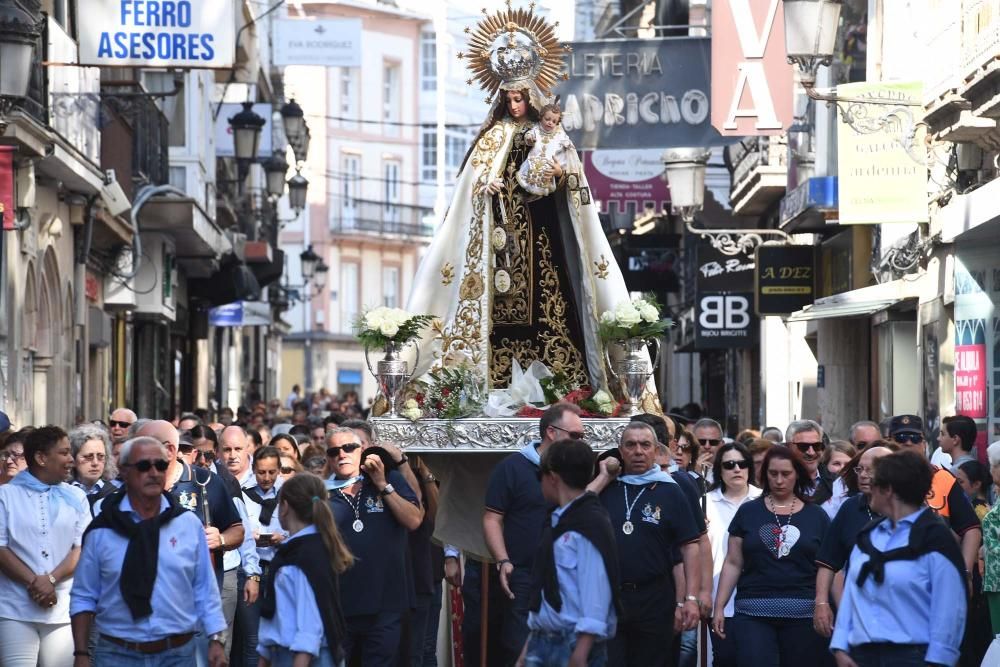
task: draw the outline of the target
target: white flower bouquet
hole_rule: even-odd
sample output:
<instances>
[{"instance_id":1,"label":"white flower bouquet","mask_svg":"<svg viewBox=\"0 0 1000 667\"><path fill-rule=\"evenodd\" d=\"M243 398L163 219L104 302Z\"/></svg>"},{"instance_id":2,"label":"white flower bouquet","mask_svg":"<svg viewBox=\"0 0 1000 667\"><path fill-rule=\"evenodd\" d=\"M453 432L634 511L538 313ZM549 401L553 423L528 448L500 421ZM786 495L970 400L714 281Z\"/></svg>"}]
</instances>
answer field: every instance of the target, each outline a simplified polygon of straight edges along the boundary
<instances>
[{"instance_id":1,"label":"white flower bouquet","mask_svg":"<svg viewBox=\"0 0 1000 667\"><path fill-rule=\"evenodd\" d=\"M421 330L434 319L429 315L415 315L399 308L377 307L369 310L359 317L354 326L357 337L361 343L368 347L375 348L382 348L388 343L404 344L416 339L420 334Z\"/></svg>"},{"instance_id":2,"label":"white flower bouquet","mask_svg":"<svg viewBox=\"0 0 1000 667\"><path fill-rule=\"evenodd\" d=\"M672 324L672 320L661 317L660 306L652 295L645 295L639 298L620 302L614 309L603 312L600 316L598 334L603 341L624 340L637 338L644 339L660 337Z\"/></svg>"}]
</instances>

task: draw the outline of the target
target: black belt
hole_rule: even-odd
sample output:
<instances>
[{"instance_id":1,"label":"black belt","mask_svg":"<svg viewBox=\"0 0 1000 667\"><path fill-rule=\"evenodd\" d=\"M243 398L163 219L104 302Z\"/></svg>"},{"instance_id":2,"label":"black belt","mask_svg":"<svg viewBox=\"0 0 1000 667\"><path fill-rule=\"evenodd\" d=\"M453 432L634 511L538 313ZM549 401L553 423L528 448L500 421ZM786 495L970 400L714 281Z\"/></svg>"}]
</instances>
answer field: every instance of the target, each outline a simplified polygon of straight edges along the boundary
<instances>
[{"instance_id":1,"label":"black belt","mask_svg":"<svg viewBox=\"0 0 1000 667\"><path fill-rule=\"evenodd\" d=\"M177 648L186 645L194 637L194 633L187 633L169 636L165 638L158 640L146 642L134 642L103 634L99 635L104 639L112 643L130 650L145 654L157 654L162 653L170 649Z\"/></svg>"},{"instance_id":2,"label":"black belt","mask_svg":"<svg viewBox=\"0 0 1000 667\"><path fill-rule=\"evenodd\" d=\"M635 592L650 586L665 584L668 582L672 582L672 574L670 575L662 575L641 581L637 582L624 582L620 584L620 590L626 592Z\"/></svg>"}]
</instances>

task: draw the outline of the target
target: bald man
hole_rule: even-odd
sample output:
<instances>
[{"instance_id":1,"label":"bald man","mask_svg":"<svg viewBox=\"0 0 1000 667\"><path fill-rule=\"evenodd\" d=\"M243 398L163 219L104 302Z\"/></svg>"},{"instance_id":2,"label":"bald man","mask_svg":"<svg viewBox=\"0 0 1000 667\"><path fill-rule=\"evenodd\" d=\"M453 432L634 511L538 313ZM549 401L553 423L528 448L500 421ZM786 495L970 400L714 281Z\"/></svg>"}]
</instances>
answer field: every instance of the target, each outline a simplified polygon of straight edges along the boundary
<instances>
[{"instance_id":1,"label":"bald man","mask_svg":"<svg viewBox=\"0 0 1000 667\"><path fill-rule=\"evenodd\" d=\"M121 444L125 442L128 438L128 430L137 419L136 413L127 408L118 408L111 413L109 420L110 433L112 440L114 446L120 449ZM117 458L117 451L114 453Z\"/></svg>"},{"instance_id":2,"label":"bald man","mask_svg":"<svg viewBox=\"0 0 1000 667\"><path fill-rule=\"evenodd\" d=\"M241 487L251 487L256 484L251 465L253 453L253 443L241 426L227 426L220 435L219 450L220 459L229 471L238 481Z\"/></svg>"}]
</instances>

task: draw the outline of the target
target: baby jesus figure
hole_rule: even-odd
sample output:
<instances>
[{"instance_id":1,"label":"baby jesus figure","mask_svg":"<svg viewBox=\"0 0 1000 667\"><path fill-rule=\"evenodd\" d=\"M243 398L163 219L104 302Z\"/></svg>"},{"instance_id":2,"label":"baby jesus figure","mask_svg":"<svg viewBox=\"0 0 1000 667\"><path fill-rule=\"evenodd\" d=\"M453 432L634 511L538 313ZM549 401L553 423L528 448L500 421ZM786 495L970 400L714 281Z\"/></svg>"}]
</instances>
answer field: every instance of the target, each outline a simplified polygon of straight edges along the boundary
<instances>
[{"instance_id":1,"label":"baby jesus figure","mask_svg":"<svg viewBox=\"0 0 1000 667\"><path fill-rule=\"evenodd\" d=\"M538 196L546 196L554 192L556 188L555 180L549 173L553 162L558 162L565 172L567 151L574 147L560 124L562 112L558 104L549 104L543 107L539 115L540 121L524 134L525 143L533 147L519 169L516 177L519 184L525 191Z\"/></svg>"}]
</instances>

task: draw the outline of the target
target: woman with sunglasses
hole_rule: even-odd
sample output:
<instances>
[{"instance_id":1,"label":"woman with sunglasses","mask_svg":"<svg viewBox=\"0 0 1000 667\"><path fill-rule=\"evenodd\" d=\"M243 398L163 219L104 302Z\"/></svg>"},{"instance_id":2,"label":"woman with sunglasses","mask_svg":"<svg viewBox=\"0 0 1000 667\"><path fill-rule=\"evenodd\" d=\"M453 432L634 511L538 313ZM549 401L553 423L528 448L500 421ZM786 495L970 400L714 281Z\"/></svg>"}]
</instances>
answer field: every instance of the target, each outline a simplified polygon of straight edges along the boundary
<instances>
[{"instance_id":1,"label":"woman with sunglasses","mask_svg":"<svg viewBox=\"0 0 1000 667\"><path fill-rule=\"evenodd\" d=\"M673 454L674 462L680 470L686 471L691 478L695 481L698 486L699 490L704 490L706 484L704 479L695 468L701 450L697 440L689 430L684 429L678 435L674 443Z\"/></svg>"},{"instance_id":2,"label":"woman with sunglasses","mask_svg":"<svg viewBox=\"0 0 1000 667\"><path fill-rule=\"evenodd\" d=\"M763 464L762 496L740 506L730 524L728 552L720 576L712 624L713 631L725 640L730 632L734 640L738 667L789 667L801 665L804 655L813 658L826 655L826 641L814 631L812 623L814 607L816 568L815 557L830 521L823 510L809 502L806 493L811 478L798 452L781 445L769 449ZM725 608L736 591L733 619L726 621Z\"/></svg>"},{"instance_id":3,"label":"woman with sunglasses","mask_svg":"<svg viewBox=\"0 0 1000 667\"><path fill-rule=\"evenodd\" d=\"M740 441L720 446L713 468L713 483L706 496L706 518L708 526L708 535L712 548L713 576L713 599L718 588L720 574L728 551L729 541L729 526L739 507L761 496L761 489L751 484L750 479L753 470L752 457L747 448ZM714 667L736 667L737 663L734 640L730 637L725 638L712 634L713 663ZM732 618L735 606L731 600L725 607L724 614L727 618Z\"/></svg>"}]
</instances>

